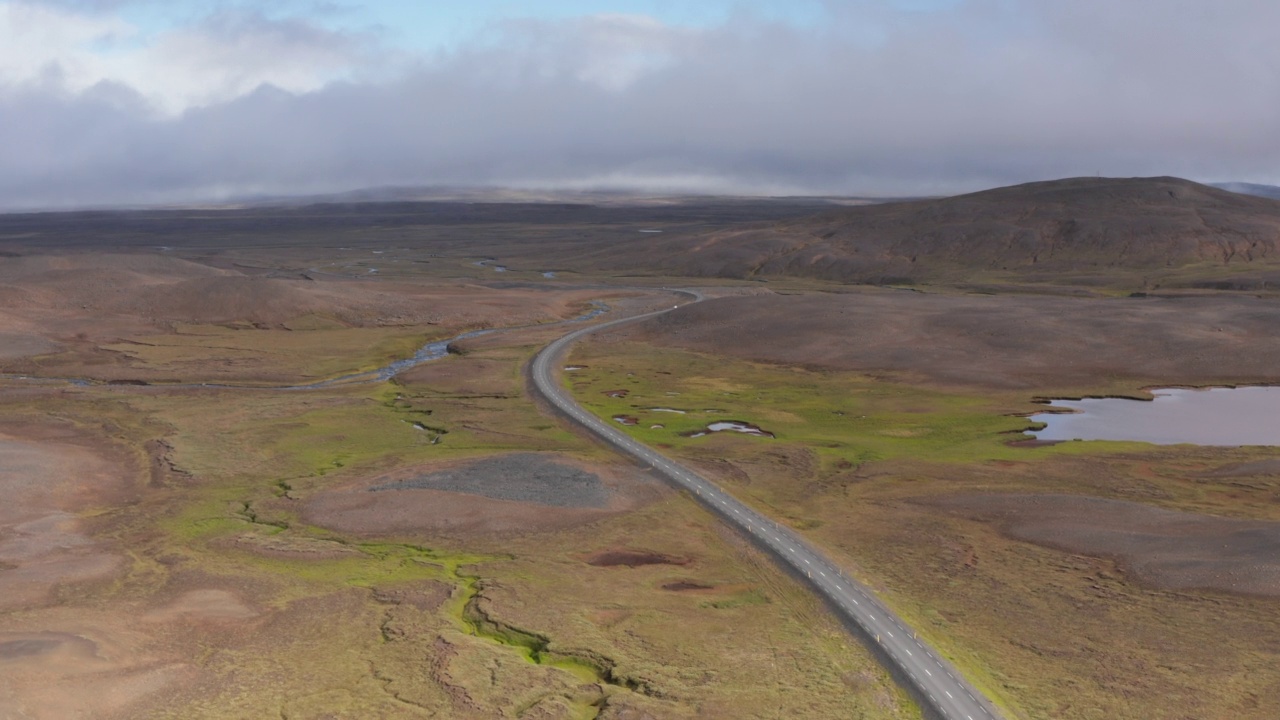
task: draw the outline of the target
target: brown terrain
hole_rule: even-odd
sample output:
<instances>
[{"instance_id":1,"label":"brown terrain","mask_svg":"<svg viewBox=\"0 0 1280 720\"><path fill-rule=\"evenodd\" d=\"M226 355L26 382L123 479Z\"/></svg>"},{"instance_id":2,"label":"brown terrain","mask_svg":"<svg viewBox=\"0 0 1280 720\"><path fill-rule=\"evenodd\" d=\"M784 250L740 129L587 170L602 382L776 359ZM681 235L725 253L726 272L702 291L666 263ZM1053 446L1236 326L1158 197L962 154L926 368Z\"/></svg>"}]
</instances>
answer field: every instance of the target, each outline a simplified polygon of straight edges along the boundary
<instances>
[{"instance_id":1,"label":"brown terrain","mask_svg":"<svg viewBox=\"0 0 1280 720\"><path fill-rule=\"evenodd\" d=\"M763 295L718 299L686 307L620 331L623 336L660 344L766 362L884 374L941 384L1002 389L1067 389L1098 385L1099 379L1188 384L1280 381L1280 334L1280 307L1274 301L1253 297L1081 298L1042 296L931 294L886 290L869 290L839 294Z\"/></svg>"},{"instance_id":2,"label":"brown terrain","mask_svg":"<svg viewBox=\"0 0 1280 720\"><path fill-rule=\"evenodd\" d=\"M0 718L384 718L418 717L641 718L731 715L761 703L735 690L783 654L792 665L774 679L797 708L876 708L877 717L910 717L910 709L865 651L840 639L839 628L815 600L688 502L549 421L524 397L520 366L535 349L600 299L622 314L671 303L671 293L619 288L597 281L564 285L529 275L505 282L467 257L369 278L367 248L303 266L338 264L334 272L307 273L281 267L308 249L232 250L233 258L150 249L116 252L66 251L51 244L0 258L1 385L0 480L8 501L0 523ZM359 384L302 392L275 391L269 386L332 377L409 356L425 342L483 327L522 328L456 344L446 358L405 371L392 383ZM665 566L593 566L587 559L618 548L682 560L684 574L709 580L698 599L663 589ZM722 638L727 621L760 625L753 636ZM208 381L247 384L248 389L200 386ZM731 680L708 683L712 670Z\"/></svg>"},{"instance_id":3,"label":"brown terrain","mask_svg":"<svg viewBox=\"0 0 1280 720\"><path fill-rule=\"evenodd\" d=\"M976 520L993 523L1011 537L1078 554L1114 558L1136 581L1164 590L1208 589L1228 593L1280 597L1280 522L1247 521L1200 514L1170 511L1144 504L1080 496L1007 494L955 496L929 499L924 503Z\"/></svg>"},{"instance_id":4,"label":"brown terrain","mask_svg":"<svg viewBox=\"0 0 1280 720\"><path fill-rule=\"evenodd\" d=\"M853 207L765 226L662 241L642 254L624 251L614 258L616 267L655 265L672 274L737 278L805 277L844 282L966 281L981 271L1013 271L1027 278L1051 279L1055 275L1079 275L1117 268L1128 270L1161 270L1202 263L1265 271L1267 280L1252 278L1253 285L1280 280L1280 201L1238 194L1175 178L1079 178L1021 185L954 197Z\"/></svg>"},{"instance_id":5,"label":"brown terrain","mask_svg":"<svg viewBox=\"0 0 1280 720\"><path fill-rule=\"evenodd\" d=\"M0 718L464 718L913 717L913 708L813 597L695 505L542 415L526 398L520 366L592 301L605 299L619 315L674 303L669 290L708 277L707 300L585 342L569 375L581 398L809 537L881 593L1020 718L1168 717L1271 718L1280 707L1274 601L1280 590L1280 460L1273 449L1016 444L1036 398L1093 394L1141 395L1148 386L1277 383L1280 204L1171 179L1076 179L939 199L835 209L826 201L667 200L642 204L412 202L229 210L0 216L0 488ZM529 327L454 343L449 356L378 383L300 392L171 384L289 385L370 369L468 329ZM760 434L697 431L732 417ZM850 285L911 282L926 293Z\"/></svg>"},{"instance_id":6,"label":"brown terrain","mask_svg":"<svg viewBox=\"0 0 1280 720\"><path fill-rule=\"evenodd\" d=\"M77 515L86 510L124 503L137 494L128 457L104 442L94 442L71 426L47 422L31 425L10 423L0 426L0 476L5 477L6 503L0 511L0 567L4 567L4 583L0 587L0 610L10 610L40 606L58 584L71 581L85 581L109 576L121 561L119 555L88 537L87 529Z\"/></svg>"},{"instance_id":7,"label":"brown terrain","mask_svg":"<svg viewBox=\"0 0 1280 720\"><path fill-rule=\"evenodd\" d=\"M111 608L77 608L73 589L120 580L128 563L123 547L94 536L96 522L84 519L86 512L135 503L143 493L136 481L143 476L122 446L71 425L44 421L16 426L6 423L0 435L0 472L8 500L0 520L0 561L4 579L0 596L0 663L5 668L0 683L0 717L58 720L66 718L116 717L143 699L197 675L190 663L198 643L207 641L206 629L222 634L253 619L257 614L232 589L209 587L190 588L151 605L129 601ZM182 627L186 640L175 642L170 634Z\"/></svg>"},{"instance_id":8,"label":"brown terrain","mask_svg":"<svg viewBox=\"0 0 1280 720\"><path fill-rule=\"evenodd\" d=\"M99 253L26 255L0 262L0 296L7 300L0 309L0 357L4 372L122 382L187 382L204 380L283 383L325 376L325 367L345 367L327 359L352 346L383 353L388 360L411 353L412 344L429 335L445 336L464 329L491 326L499 316L504 325L534 324L573 315L600 293L588 291L550 293L534 288L497 289L461 282L427 285L409 282L373 282L344 277L277 278L214 267L167 255ZM287 343L241 331L291 331Z\"/></svg>"}]
</instances>

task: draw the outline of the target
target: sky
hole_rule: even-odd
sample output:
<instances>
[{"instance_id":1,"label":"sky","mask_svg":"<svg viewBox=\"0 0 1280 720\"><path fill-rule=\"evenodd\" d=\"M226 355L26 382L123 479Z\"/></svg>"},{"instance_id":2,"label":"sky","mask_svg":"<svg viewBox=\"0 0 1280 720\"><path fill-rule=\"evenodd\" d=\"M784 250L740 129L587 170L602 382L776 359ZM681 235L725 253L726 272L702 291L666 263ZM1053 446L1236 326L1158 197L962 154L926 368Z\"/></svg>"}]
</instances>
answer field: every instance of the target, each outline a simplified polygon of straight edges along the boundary
<instances>
[{"instance_id":1,"label":"sky","mask_svg":"<svg viewBox=\"0 0 1280 720\"><path fill-rule=\"evenodd\" d=\"M253 195L322 193L381 186L444 186L630 190L674 193L884 195L952 193L1055 177L1173 175L1204 181L1280 182L1280 3L1270 0L471 0L374 0L0 0L0 210L218 201Z\"/></svg>"}]
</instances>

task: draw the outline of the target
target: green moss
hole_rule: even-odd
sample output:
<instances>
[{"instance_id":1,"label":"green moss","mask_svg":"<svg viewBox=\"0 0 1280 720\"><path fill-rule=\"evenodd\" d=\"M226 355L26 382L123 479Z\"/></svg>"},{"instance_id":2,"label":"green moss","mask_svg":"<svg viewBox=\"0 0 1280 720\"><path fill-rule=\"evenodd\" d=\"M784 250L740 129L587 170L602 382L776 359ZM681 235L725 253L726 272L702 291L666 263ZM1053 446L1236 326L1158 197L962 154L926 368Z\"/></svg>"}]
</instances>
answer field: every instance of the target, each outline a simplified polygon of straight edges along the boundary
<instances>
[{"instance_id":1,"label":"green moss","mask_svg":"<svg viewBox=\"0 0 1280 720\"><path fill-rule=\"evenodd\" d=\"M717 420L748 421L777 436L773 440L726 432L713 439L742 448L764 448L770 443L796 443L813 451L825 467L898 459L946 463L971 463L998 460L1039 460L1061 455L1126 453L1143 448L1143 444L1118 442L1065 443L1032 449L1009 446L1009 441L1035 425L1019 414L1041 411L1028 395L947 391L850 373L813 371L762 365L689 352L632 344L601 347L584 346L571 360L588 368L565 376L578 400L601 417L631 416L640 422L624 429L639 440L683 454L698 453L713 437L690 437ZM625 398L610 398L606 393L620 388L630 391ZM656 411L652 408L684 409L685 414Z\"/></svg>"},{"instance_id":2,"label":"green moss","mask_svg":"<svg viewBox=\"0 0 1280 720\"><path fill-rule=\"evenodd\" d=\"M747 606L767 604L771 600L760 590L755 588L737 593L727 598L703 603L703 607L711 608L720 610L731 609Z\"/></svg>"},{"instance_id":3,"label":"green moss","mask_svg":"<svg viewBox=\"0 0 1280 720\"><path fill-rule=\"evenodd\" d=\"M445 330L425 334L416 330L397 328L351 328L308 324L294 332L253 328L249 326L195 325L178 323L173 333L135 337L104 348L129 357L135 367L189 378L193 364L216 367L221 363L244 369L241 373L250 383L276 384L263 379L272 375L315 380L377 369L394 360L410 356L425 343L444 337Z\"/></svg>"},{"instance_id":4,"label":"green moss","mask_svg":"<svg viewBox=\"0 0 1280 720\"><path fill-rule=\"evenodd\" d=\"M612 677L612 664L600 659L590 658L583 654L565 653L551 648L551 639L544 635L521 629L493 618L480 607L479 600L482 584L481 578L475 576L456 574L461 583L462 591L455 602L454 607L465 631L469 634L488 639L519 651L526 660L534 664L555 667L570 673L584 683L617 684Z\"/></svg>"}]
</instances>

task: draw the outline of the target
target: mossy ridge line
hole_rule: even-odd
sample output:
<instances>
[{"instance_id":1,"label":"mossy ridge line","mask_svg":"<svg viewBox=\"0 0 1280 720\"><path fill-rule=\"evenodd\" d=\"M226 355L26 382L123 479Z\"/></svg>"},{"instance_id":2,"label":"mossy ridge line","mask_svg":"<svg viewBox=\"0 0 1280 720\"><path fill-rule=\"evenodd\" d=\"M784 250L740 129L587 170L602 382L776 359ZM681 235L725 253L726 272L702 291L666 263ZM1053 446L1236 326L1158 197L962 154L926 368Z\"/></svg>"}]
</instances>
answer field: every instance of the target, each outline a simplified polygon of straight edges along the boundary
<instances>
[{"instance_id":1,"label":"mossy ridge line","mask_svg":"<svg viewBox=\"0 0 1280 720\"><path fill-rule=\"evenodd\" d=\"M455 571L453 575L461 591L455 603L458 612L452 614L463 626L467 633L518 650L524 659L532 664L557 668L573 675L588 684L596 685L602 688L588 703L573 697L563 696L580 712L582 720L594 720L602 710L612 694L617 691L633 691L657 697L662 696L644 682L617 675L615 662L605 657L587 650L552 650L552 639L540 633L520 628L495 618L480 605L484 584L483 578ZM540 697L531 701L530 707L540 701Z\"/></svg>"},{"instance_id":2,"label":"mossy ridge line","mask_svg":"<svg viewBox=\"0 0 1280 720\"><path fill-rule=\"evenodd\" d=\"M525 630L495 618L478 604L484 590L484 579L475 576L457 575L459 579L464 581L465 592L461 616L475 635L492 639L506 645L523 649L528 660L534 664L555 666L572 671L576 669L584 672L574 672L591 681L655 696L662 695L643 682L633 678L617 676L615 661L588 650L557 650L551 648L553 641L550 637L533 631Z\"/></svg>"}]
</instances>

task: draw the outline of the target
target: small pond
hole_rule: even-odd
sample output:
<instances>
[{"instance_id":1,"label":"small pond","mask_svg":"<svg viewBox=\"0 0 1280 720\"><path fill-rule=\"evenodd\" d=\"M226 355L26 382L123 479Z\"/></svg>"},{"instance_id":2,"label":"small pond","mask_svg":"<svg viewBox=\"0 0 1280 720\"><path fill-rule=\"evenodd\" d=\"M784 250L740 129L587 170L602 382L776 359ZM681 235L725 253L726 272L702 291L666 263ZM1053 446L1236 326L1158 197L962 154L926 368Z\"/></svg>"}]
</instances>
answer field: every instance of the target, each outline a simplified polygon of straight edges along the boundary
<instances>
[{"instance_id":1,"label":"small pond","mask_svg":"<svg viewBox=\"0 0 1280 720\"><path fill-rule=\"evenodd\" d=\"M1202 389L1166 388L1152 390L1154 401L1115 399L1054 400L1049 405L1072 412L1039 413L1029 417L1032 421L1047 424L1044 429L1030 432L1036 439L1045 441L1102 440L1140 441L1156 444L1175 444L1184 443L1211 446L1280 445L1280 386Z\"/></svg>"},{"instance_id":2,"label":"small pond","mask_svg":"<svg viewBox=\"0 0 1280 720\"><path fill-rule=\"evenodd\" d=\"M762 429L750 423L730 420L731 421L718 421L710 423L705 430L692 432L686 436L693 438L702 437L712 433L725 432L733 432L769 438L775 438L774 433Z\"/></svg>"}]
</instances>

